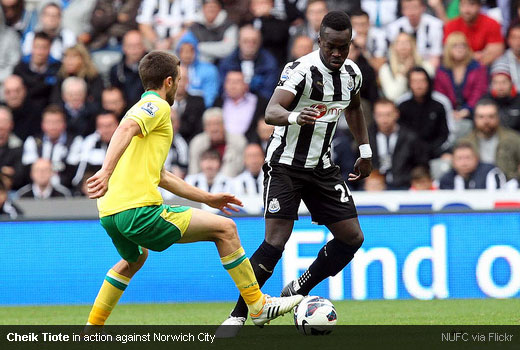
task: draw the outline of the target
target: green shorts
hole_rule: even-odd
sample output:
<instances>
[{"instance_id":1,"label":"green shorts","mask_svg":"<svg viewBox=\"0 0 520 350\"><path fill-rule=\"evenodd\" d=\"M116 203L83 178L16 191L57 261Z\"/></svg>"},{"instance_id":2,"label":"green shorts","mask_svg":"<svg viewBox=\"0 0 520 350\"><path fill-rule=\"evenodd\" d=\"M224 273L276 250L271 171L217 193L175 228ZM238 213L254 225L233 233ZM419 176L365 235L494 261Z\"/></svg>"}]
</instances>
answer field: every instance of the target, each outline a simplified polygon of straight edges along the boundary
<instances>
[{"instance_id":1,"label":"green shorts","mask_svg":"<svg viewBox=\"0 0 520 350\"><path fill-rule=\"evenodd\" d=\"M173 206L163 205L148 206L131 209L115 214L100 218L101 225L105 228L120 256L124 259L130 262L136 262L142 252L141 246L154 251L162 251L166 249L181 238L188 227L191 218L192 212L191 208L186 206Z\"/></svg>"}]
</instances>

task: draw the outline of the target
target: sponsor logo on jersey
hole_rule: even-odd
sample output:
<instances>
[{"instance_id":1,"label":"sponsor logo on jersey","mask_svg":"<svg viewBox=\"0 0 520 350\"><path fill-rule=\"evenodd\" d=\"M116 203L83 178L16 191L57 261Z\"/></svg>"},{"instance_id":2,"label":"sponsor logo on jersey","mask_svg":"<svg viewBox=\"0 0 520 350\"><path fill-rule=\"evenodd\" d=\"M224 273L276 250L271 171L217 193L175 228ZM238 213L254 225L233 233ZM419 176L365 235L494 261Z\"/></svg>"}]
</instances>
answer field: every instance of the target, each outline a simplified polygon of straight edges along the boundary
<instances>
[{"instance_id":1,"label":"sponsor logo on jersey","mask_svg":"<svg viewBox=\"0 0 520 350\"><path fill-rule=\"evenodd\" d=\"M280 205L277 199L278 198L273 198L270 202L268 207L268 211L271 213L275 213L279 211L280 209Z\"/></svg>"},{"instance_id":2,"label":"sponsor logo on jersey","mask_svg":"<svg viewBox=\"0 0 520 350\"><path fill-rule=\"evenodd\" d=\"M143 104L140 108L152 117L154 117L156 112L159 110L159 107L150 102L146 102L148 103Z\"/></svg>"},{"instance_id":3,"label":"sponsor logo on jersey","mask_svg":"<svg viewBox=\"0 0 520 350\"><path fill-rule=\"evenodd\" d=\"M323 104L315 104L311 105L311 108L317 109L320 114L315 118L319 118L318 119L324 116L327 112L327 106Z\"/></svg>"}]
</instances>

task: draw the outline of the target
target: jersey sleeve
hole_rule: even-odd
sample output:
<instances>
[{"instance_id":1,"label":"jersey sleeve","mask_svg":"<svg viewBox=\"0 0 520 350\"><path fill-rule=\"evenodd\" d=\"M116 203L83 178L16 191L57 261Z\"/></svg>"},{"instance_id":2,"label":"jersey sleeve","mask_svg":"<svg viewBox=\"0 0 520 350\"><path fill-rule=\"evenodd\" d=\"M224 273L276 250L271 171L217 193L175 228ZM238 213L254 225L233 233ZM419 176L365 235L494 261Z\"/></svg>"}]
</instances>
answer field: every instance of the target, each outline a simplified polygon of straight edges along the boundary
<instances>
[{"instance_id":1,"label":"jersey sleeve","mask_svg":"<svg viewBox=\"0 0 520 350\"><path fill-rule=\"evenodd\" d=\"M125 118L133 120L140 126L141 132L143 136L147 136L151 132L167 118L170 118L170 108L168 107L166 102L162 103L157 101L146 101L140 105L135 107L129 112Z\"/></svg>"},{"instance_id":2,"label":"jersey sleeve","mask_svg":"<svg viewBox=\"0 0 520 350\"><path fill-rule=\"evenodd\" d=\"M291 62L286 65L283 70L281 74L280 79L276 88L286 90L296 95L298 91L297 88L305 78L305 74L302 70L301 63L302 62L297 61Z\"/></svg>"}]
</instances>

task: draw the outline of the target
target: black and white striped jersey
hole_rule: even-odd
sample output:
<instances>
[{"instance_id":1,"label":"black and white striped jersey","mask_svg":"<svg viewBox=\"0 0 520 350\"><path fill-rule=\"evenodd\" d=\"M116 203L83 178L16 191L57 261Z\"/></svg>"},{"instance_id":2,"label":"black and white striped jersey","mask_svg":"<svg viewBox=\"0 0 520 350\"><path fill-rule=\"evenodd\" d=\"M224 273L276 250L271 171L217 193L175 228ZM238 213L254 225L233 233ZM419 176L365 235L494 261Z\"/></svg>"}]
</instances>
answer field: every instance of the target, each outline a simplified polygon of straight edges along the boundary
<instances>
[{"instance_id":1,"label":"black and white striped jersey","mask_svg":"<svg viewBox=\"0 0 520 350\"><path fill-rule=\"evenodd\" d=\"M344 114L344 110L349 106L352 96L358 93L362 84L362 77L359 67L352 61L347 59L340 70L332 71L325 67L319 55L319 49L293 62L288 63L283 70L277 89L287 90L296 96L288 109L295 112L301 112L303 108L312 106L320 110L321 114L314 125L301 125L276 126L267 148L266 157L266 162L279 163L299 168L329 168L332 164L330 149L331 141L335 131L338 119Z\"/></svg>"}]
</instances>

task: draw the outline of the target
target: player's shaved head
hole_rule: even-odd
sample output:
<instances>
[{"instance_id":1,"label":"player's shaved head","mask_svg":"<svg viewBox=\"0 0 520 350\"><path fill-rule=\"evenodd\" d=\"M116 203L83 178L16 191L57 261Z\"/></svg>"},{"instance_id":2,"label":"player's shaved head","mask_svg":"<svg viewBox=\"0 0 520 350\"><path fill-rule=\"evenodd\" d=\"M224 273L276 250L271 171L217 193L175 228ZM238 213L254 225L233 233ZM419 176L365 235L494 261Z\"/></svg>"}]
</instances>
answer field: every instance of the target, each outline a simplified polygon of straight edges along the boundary
<instances>
[{"instance_id":1,"label":"player's shaved head","mask_svg":"<svg viewBox=\"0 0 520 350\"><path fill-rule=\"evenodd\" d=\"M336 31L341 31L348 30L352 31L352 27L351 22L349 16L345 12L341 11L331 11L324 17L321 23L320 30L320 36L324 36L326 28L330 28Z\"/></svg>"}]
</instances>

